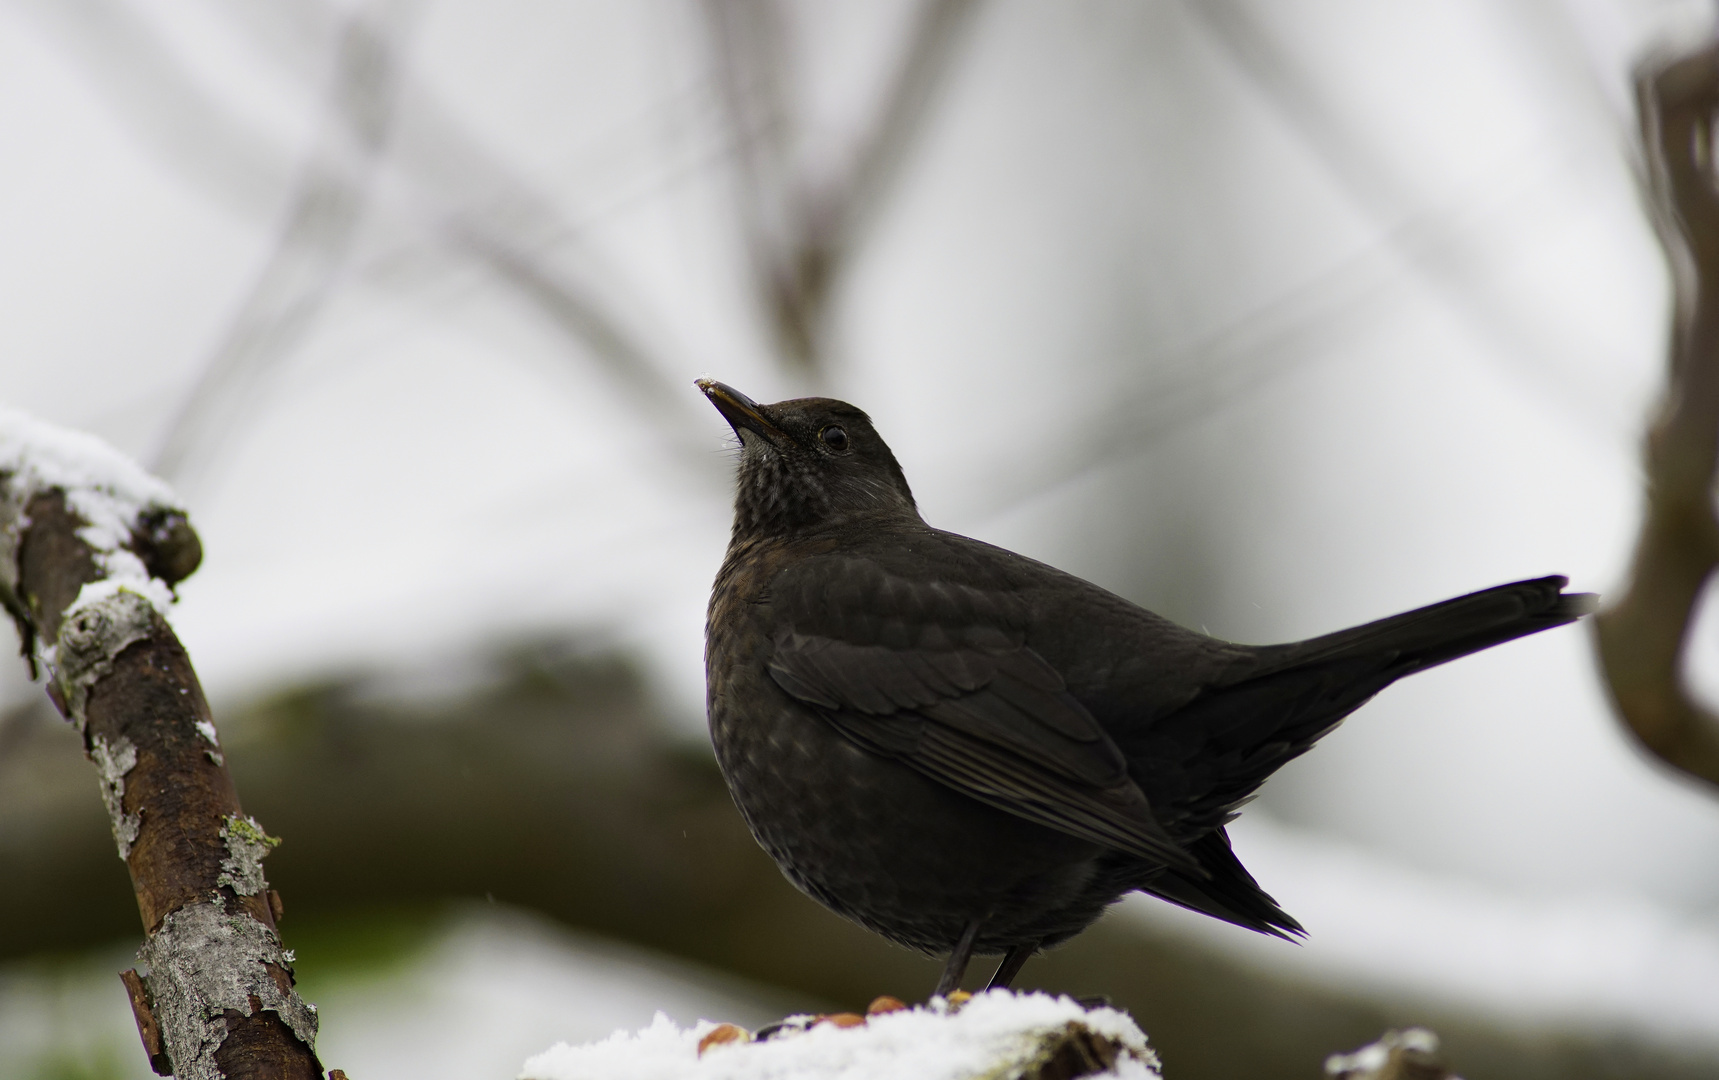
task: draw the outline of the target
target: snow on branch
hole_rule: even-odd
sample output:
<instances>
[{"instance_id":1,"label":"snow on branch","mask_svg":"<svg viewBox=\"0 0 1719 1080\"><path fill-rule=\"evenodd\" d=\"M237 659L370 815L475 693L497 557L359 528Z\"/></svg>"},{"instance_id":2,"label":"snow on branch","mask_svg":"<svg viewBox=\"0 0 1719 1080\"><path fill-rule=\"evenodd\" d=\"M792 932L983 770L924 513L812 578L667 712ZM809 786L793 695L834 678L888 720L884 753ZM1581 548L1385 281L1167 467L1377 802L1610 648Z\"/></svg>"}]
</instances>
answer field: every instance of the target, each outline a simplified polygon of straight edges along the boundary
<instances>
[{"instance_id":1,"label":"snow on branch","mask_svg":"<svg viewBox=\"0 0 1719 1080\"><path fill-rule=\"evenodd\" d=\"M98 440L0 409L0 600L17 623L33 675L38 654L50 667L49 692L60 712L78 728L97 771L119 856L129 869L146 935L139 957L149 973L122 973L150 1062L157 1073L192 1080L244 1077L308 1080L323 1075L314 1053L317 1014L294 990L291 960L276 932L280 897L266 886L260 860L274 843L241 809L206 701L184 648L165 619L177 583L197 568L202 549L181 505L168 487Z\"/></svg>"},{"instance_id":2,"label":"snow on branch","mask_svg":"<svg viewBox=\"0 0 1719 1080\"><path fill-rule=\"evenodd\" d=\"M635 1033L619 1032L602 1041L578 1047L561 1044L526 1061L520 1080L967 1080L984 1077L1024 1080L1071 1080L1076 1077L1158 1080L1160 1065L1145 1036L1127 1013L1108 1007L1088 1008L1070 998L996 990L970 997L962 992L911 1009L890 998L878 998L866 1015L797 1016L754 1033L706 1020L683 1030L660 1012L651 1026Z\"/></svg>"},{"instance_id":3,"label":"snow on branch","mask_svg":"<svg viewBox=\"0 0 1719 1080\"><path fill-rule=\"evenodd\" d=\"M0 409L0 540L8 557L0 560L0 595L18 625L33 675L35 635L38 629L56 628L61 618L125 590L145 600L163 614L172 602L171 584L189 575L201 560L201 549L178 500L168 486L95 437L55 427L13 410ZM78 522L74 538L90 565L56 578L55 586L78 589L66 597L57 592L37 597L33 611L19 591L23 534L29 525L28 508L33 498L55 492ZM50 561L65 563L56 551Z\"/></svg>"},{"instance_id":4,"label":"snow on branch","mask_svg":"<svg viewBox=\"0 0 1719 1080\"><path fill-rule=\"evenodd\" d=\"M1427 1028L1413 1027L1402 1030L1387 1031L1377 1041L1351 1053L1331 1055L1324 1064L1324 1071L1329 1080L1461 1080L1447 1069L1441 1057L1439 1038Z\"/></svg>"}]
</instances>

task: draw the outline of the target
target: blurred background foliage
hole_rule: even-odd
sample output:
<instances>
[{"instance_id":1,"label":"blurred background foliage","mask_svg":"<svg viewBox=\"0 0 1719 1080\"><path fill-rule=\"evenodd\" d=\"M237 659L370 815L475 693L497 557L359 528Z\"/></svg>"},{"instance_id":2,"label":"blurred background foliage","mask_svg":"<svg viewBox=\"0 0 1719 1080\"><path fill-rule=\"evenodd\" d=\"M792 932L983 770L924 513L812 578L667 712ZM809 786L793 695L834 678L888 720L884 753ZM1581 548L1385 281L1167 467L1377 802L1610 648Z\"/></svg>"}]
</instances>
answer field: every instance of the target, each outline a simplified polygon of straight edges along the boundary
<instances>
[{"instance_id":1,"label":"blurred background foliage","mask_svg":"<svg viewBox=\"0 0 1719 1080\"><path fill-rule=\"evenodd\" d=\"M874 941L793 892L744 835L702 734L701 610L728 528L726 430L689 384L709 372L761 399L828 392L867 407L902 459L928 520L1055 562L1183 622L1248 642L1303 637L1515 577L1561 571L1602 594L1622 577L1639 509L1639 432L1661 382L1666 276L1638 202L1629 69L1647 49L1712 32L1707 5L1653 0L1297 0L543 2L12 0L0 4L0 347L8 402L110 440L171 478L189 504L207 553L175 620L211 695L245 806L286 841L269 860L308 997L324 1007L323 1059L357 1077L510 1075L527 1053L670 1015L743 1021L929 991L937 965ZM1710 799L1638 757L1610 718L1581 632L1516 643L1397 687L1275 780L1235 831L1241 856L1312 935L1300 948L1130 901L1078 942L1027 966L1022 985L1111 996L1137 1013L1176 1078L1316 1076L1320 1059L1403 1022L1431 1023L1468 1077L1708 1077L1719 1063L1719 816ZM135 946L136 918L86 763L18 664L0 692L0 1077L145 1075L116 972ZM1719 626L1701 623L1690 678L1719 697Z\"/></svg>"}]
</instances>

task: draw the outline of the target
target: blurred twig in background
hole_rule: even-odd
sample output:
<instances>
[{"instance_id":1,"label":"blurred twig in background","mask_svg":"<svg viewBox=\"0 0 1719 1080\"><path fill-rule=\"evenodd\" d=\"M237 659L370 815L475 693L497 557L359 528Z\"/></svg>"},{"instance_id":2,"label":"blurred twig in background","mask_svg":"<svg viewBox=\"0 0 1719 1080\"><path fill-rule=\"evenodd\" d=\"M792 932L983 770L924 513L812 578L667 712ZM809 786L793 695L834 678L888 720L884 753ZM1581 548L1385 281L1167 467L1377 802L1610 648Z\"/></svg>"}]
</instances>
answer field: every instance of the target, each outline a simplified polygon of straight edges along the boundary
<instances>
[{"instance_id":1,"label":"blurred twig in background","mask_svg":"<svg viewBox=\"0 0 1719 1080\"><path fill-rule=\"evenodd\" d=\"M1646 201L1671 265L1675 295L1668 385L1658 414L1648 430L1646 451L1646 507L1627 589L1619 601L1593 621L1601 664L1618 710L1630 731L1649 751L1682 772L1719 788L1719 720L1691 698L1681 678L1680 663L1700 593L1719 562L1719 525L1713 506L1716 456L1719 451L1719 191L1715 180L1714 126L1719 117L1719 46L1709 46L1688 56L1646 65L1638 79L1639 114L1647 169Z\"/></svg>"},{"instance_id":2,"label":"blurred twig in background","mask_svg":"<svg viewBox=\"0 0 1719 1080\"><path fill-rule=\"evenodd\" d=\"M233 425L258 377L295 345L336 290L341 269L349 255L394 113L397 67L386 20L367 10L351 17L340 36L328 122L306 165L271 257L232 320L226 334L168 427L153 469L168 476L181 472L190 459L209 448L203 442L225 433L206 431L212 424Z\"/></svg>"},{"instance_id":3,"label":"blurred twig in background","mask_svg":"<svg viewBox=\"0 0 1719 1080\"><path fill-rule=\"evenodd\" d=\"M977 6L976 0L924 0L914 14L901 57L859 135L830 175L819 177L798 158L796 142L803 133L792 108L788 13L778 0L707 0L706 9L728 117L740 154L739 214L760 296L786 360L815 374L825 361L824 326L833 284L899 171Z\"/></svg>"},{"instance_id":4,"label":"blurred twig in background","mask_svg":"<svg viewBox=\"0 0 1719 1080\"><path fill-rule=\"evenodd\" d=\"M1458 231L1499 235L1520 226L1523 206L1542 194L1549 173L1485 206L1429 207L1416 210L1342 262L1287 291L1234 316L1195 340L1152 350L1136 368L1125 369L1111 393L1093 396L1099 405L1050 453L1040 450L1016 462L963 509L970 514L998 513L1101 469L1127 462L1159 446L1162 440L1327 357L1334 340L1403 301L1411 293L1403 286L1413 278L1397 254L1400 247L1418 244L1418 237Z\"/></svg>"},{"instance_id":5,"label":"blurred twig in background","mask_svg":"<svg viewBox=\"0 0 1719 1080\"><path fill-rule=\"evenodd\" d=\"M1571 344L1548 342L1546 328L1527 324L1487 277L1486 222L1447 214L1431 215L1415 213L1425 200L1408 174L1344 112L1344 103L1320 85L1318 74L1270 26L1259 7L1246 0L1191 0L1183 6L1233 62L1236 72L1255 86L1260 100L1280 115L1286 129L1323 162L1330 175L1355 206L1386 229L1399 257L1497 346L1497 356L1519 367L1537 386L1552 393L1590 420L1603 413L1592 389L1572 384L1570 367L1557 354Z\"/></svg>"},{"instance_id":6,"label":"blurred twig in background","mask_svg":"<svg viewBox=\"0 0 1719 1080\"><path fill-rule=\"evenodd\" d=\"M385 165L403 182L406 199L390 198L383 210L404 211L408 247L430 246L483 269L598 364L672 442L683 442L684 426L673 421L688 400L646 328L661 324L649 312L627 311L622 275L609 265L572 272L555 249L573 249L588 262L575 225L513 173L402 67L398 38L410 5L382 3L346 18L335 35L334 86L320 138L310 151L272 254L167 431L153 466L174 477L212 450L241 417L258 379L289 355L353 270L354 244ZM698 167L737 155L740 227L753 262L756 302L767 314L785 363L816 375L821 363L820 329L838 272L882 202L909 151L975 5L975 0L929 0L911 17L898 62L837 168L817 174L798 166L783 86L791 65L780 40L785 12L764 1L710 5L710 23L731 131L714 156L698 152ZM120 53L130 81L196 97L200 88L174 74L175 60L159 40L136 34L108 46ZM323 4L294 5L291 32L320 41L338 15ZM703 446L687 446L689 460L704 460ZM238 132L213 131L206 138L231 141ZM272 22L251 29L278 35L283 28ZM111 14L98 3L91 16Z\"/></svg>"}]
</instances>

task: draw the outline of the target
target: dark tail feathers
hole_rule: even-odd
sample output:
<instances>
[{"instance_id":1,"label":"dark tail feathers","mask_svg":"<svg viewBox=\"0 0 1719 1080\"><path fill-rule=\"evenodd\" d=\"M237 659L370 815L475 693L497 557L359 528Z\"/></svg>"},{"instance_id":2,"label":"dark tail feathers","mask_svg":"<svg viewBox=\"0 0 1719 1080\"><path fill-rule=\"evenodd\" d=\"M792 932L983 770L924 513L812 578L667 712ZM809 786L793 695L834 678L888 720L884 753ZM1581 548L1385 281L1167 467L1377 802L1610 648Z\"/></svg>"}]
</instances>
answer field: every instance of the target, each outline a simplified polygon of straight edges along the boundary
<instances>
[{"instance_id":1,"label":"dark tail feathers","mask_svg":"<svg viewBox=\"0 0 1719 1080\"><path fill-rule=\"evenodd\" d=\"M1268 668L1308 665L1362 655L1396 654L1397 676L1420 671L1500 643L1574 621L1596 609L1598 598L1593 594L1561 592L1568 578L1551 576L1494 587L1318 638L1280 647L1282 652Z\"/></svg>"},{"instance_id":2,"label":"dark tail feathers","mask_svg":"<svg viewBox=\"0 0 1719 1080\"><path fill-rule=\"evenodd\" d=\"M1549 577L1492 588L1308 641L1258 649L1255 664L1239 670L1233 682L1213 686L1182 709L1156 722L1139 742L1125 745L1133 773L1174 828L1192 832L1223 826L1277 768L1302 753L1359 706L1398 679L1485 648L1573 621L1594 609L1595 596L1562 593L1565 577ZM1272 907L1214 894L1212 888L1166 875L1155 890L1165 898L1268 933L1292 928L1275 917ZM1209 871L1223 873L1227 845L1197 857ZM1231 892L1246 893L1246 880L1230 874Z\"/></svg>"},{"instance_id":3,"label":"dark tail feathers","mask_svg":"<svg viewBox=\"0 0 1719 1080\"><path fill-rule=\"evenodd\" d=\"M1303 927L1262 890L1232 852L1226 830L1219 828L1187 846L1209 876L1203 880L1173 869L1167 870L1139 888L1170 902L1255 931L1288 940L1305 935Z\"/></svg>"}]
</instances>

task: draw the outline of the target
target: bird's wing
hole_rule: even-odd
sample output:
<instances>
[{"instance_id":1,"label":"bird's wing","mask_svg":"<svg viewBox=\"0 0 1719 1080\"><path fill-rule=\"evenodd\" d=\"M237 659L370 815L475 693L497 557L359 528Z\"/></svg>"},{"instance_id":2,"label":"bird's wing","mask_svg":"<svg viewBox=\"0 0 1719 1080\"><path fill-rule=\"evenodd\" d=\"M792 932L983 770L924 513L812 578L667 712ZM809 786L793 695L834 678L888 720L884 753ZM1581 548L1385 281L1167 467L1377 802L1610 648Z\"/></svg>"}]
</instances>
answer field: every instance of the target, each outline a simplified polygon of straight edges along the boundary
<instances>
[{"instance_id":1,"label":"bird's wing","mask_svg":"<svg viewBox=\"0 0 1719 1080\"><path fill-rule=\"evenodd\" d=\"M1010 593L942 580L916 580L891 573L875 561L843 555L802 560L772 580L769 599L779 617L768 669L782 690L817 709L847 737L987 804L1077 837L1198 873L1197 865L1158 823L1114 742L1066 688L1059 672L1025 644L1026 610Z\"/></svg>"}]
</instances>

